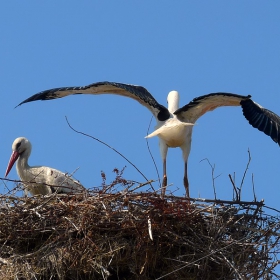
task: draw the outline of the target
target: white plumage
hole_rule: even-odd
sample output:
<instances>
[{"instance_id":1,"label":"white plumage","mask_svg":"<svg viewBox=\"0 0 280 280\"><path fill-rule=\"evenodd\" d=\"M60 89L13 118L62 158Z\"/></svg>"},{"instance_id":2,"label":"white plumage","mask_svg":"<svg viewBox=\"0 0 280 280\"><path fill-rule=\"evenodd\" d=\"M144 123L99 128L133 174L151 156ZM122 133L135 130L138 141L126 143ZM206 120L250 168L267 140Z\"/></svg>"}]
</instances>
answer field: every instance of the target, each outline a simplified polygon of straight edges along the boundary
<instances>
[{"instance_id":1,"label":"white plumage","mask_svg":"<svg viewBox=\"0 0 280 280\"><path fill-rule=\"evenodd\" d=\"M16 167L18 175L25 186L29 192L33 195L40 194L44 195L54 193L52 192L63 193L80 192L84 190L84 187L77 181L72 178L68 175L56 169L44 166L35 166L31 167L28 163L28 159L31 153L32 146L29 140L23 137L19 137L13 142L12 147L13 151L9 162L7 168L5 175L6 177L8 175L14 164L17 161Z\"/></svg>"}]
</instances>

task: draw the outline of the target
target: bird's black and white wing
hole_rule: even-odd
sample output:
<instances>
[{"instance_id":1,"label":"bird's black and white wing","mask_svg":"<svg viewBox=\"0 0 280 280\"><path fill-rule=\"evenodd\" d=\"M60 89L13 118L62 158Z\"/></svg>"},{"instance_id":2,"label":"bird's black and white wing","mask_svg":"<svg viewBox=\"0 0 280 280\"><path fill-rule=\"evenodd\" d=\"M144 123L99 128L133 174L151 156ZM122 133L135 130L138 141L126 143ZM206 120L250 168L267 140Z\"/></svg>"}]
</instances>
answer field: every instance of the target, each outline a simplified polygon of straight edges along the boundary
<instances>
[{"instance_id":1,"label":"bird's black and white wing","mask_svg":"<svg viewBox=\"0 0 280 280\"><path fill-rule=\"evenodd\" d=\"M175 111L174 114L177 115L180 120L187 122L195 123L197 119L209 111L211 111L219 107L226 106L240 106L240 101L250 99L251 95L245 96L229 93L211 93L206 95L195 98L191 102Z\"/></svg>"},{"instance_id":2,"label":"bird's black and white wing","mask_svg":"<svg viewBox=\"0 0 280 280\"><path fill-rule=\"evenodd\" d=\"M276 142L280 147L280 117L276 114L273 112L269 110L264 108L255 102L249 99L241 101L241 105L243 110L243 114L245 117L254 128L256 128L272 138L272 140Z\"/></svg>"},{"instance_id":3,"label":"bird's black and white wing","mask_svg":"<svg viewBox=\"0 0 280 280\"><path fill-rule=\"evenodd\" d=\"M91 84L86 86L78 87L64 87L51 89L40 92L30 97L22 102L17 106L19 106L25 103L40 100L48 100L60 98L70 95L79 94L114 94L128 97L133 99L137 101L144 106L149 109L152 113L158 120L163 121L170 117L170 113L166 107L158 103L155 99L144 87L140 86L105 81Z\"/></svg>"}]
</instances>

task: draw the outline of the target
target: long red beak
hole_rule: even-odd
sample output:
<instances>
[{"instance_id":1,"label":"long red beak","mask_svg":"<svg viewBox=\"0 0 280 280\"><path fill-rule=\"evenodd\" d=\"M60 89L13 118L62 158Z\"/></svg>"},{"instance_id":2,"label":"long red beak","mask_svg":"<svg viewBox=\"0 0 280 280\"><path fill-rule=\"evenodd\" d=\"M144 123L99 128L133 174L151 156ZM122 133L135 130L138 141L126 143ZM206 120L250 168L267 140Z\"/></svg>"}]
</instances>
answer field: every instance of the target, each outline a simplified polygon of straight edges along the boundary
<instances>
[{"instance_id":1,"label":"long red beak","mask_svg":"<svg viewBox=\"0 0 280 280\"><path fill-rule=\"evenodd\" d=\"M18 158L20 154L18 152L14 151L11 156L6 170L5 177L8 175L13 166L15 162Z\"/></svg>"}]
</instances>

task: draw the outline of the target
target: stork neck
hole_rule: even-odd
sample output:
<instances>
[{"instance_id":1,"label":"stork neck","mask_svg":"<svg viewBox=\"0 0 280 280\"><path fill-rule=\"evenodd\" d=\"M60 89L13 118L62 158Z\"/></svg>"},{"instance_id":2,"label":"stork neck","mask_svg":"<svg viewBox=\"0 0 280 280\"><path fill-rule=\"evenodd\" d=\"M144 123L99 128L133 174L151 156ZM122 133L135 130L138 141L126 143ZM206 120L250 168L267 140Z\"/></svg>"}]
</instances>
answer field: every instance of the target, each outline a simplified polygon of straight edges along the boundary
<instances>
[{"instance_id":1,"label":"stork neck","mask_svg":"<svg viewBox=\"0 0 280 280\"><path fill-rule=\"evenodd\" d=\"M179 95L177 91L171 91L168 96L168 109L171 114L173 114L179 107Z\"/></svg>"},{"instance_id":2,"label":"stork neck","mask_svg":"<svg viewBox=\"0 0 280 280\"><path fill-rule=\"evenodd\" d=\"M24 177L24 173L31 167L28 164L28 156L24 153L18 158L16 168L17 168L17 172L20 178Z\"/></svg>"},{"instance_id":3,"label":"stork neck","mask_svg":"<svg viewBox=\"0 0 280 280\"><path fill-rule=\"evenodd\" d=\"M178 108L178 104L174 104L176 103L172 104L168 104L168 108L169 112L173 115L173 114Z\"/></svg>"}]
</instances>

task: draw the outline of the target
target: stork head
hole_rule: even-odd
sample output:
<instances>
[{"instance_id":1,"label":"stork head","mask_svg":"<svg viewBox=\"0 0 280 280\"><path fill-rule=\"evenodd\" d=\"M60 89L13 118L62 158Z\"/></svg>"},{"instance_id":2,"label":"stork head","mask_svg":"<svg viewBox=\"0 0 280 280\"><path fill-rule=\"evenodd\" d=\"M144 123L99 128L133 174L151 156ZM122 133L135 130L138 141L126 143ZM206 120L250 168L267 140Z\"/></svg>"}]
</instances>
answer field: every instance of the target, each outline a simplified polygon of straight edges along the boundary
<instances>
[{"instance_id":1,"label":"stork head","mask_svg":"<svg viewBox=\"0 0 280 280\"><path fill-rule=\"evenodd\" d=\"M173 114L179 107L179 93L176 91L172 91L170 92L169 93L167 98L168 108L169 112Z\"/></svg>"},{"instance_id":2,"label":"stork head","mask_svg":"<svg viewBox=\"0 0 280 280\"><path fill-rule=\"evenodd\" d=\"M6 177L12 168L14 164L19 157L20 156L24 154L25 157L28 158L31 152L31 148L32 148L31 144L28 139L27 139L23 137L18 137L20 138L15 139L12 145L12 151L13 151L11 156L6 170L5 177Z\"/></svg>"}]
</instances>

